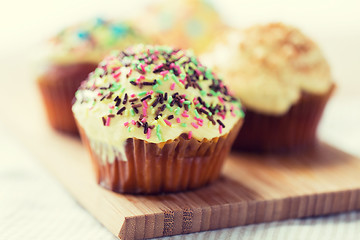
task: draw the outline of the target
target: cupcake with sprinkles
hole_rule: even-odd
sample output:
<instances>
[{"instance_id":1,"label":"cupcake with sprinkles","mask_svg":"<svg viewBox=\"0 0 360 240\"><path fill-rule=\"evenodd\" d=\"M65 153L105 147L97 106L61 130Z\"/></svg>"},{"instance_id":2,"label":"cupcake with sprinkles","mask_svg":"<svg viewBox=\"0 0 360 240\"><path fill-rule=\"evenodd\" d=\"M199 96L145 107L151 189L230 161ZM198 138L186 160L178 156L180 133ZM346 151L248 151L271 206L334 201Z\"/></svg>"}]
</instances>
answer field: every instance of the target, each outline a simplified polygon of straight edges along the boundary
<instances>
[{"instance_id":1,"label":"cupcake with sprinkles","mask_svg":"<svg viewBox=\"0 0 360 240\"><path fill-rule=\"evenodd\" d=\"M117 51L106 57L81 85L76 94L76 100L72 108L83 141L90 152L98 182L101 186L116 192L153 194L153 193L182 191L202 187L218 178L223 163L242 124L244 115L240 102L231 95L225 85L210 69L202 65L191 52L164 46L136 45L123 51Z\"/></svg>"},{"instance_id":2,"label":"cupcake with sprinkles","mask_svg":"<svg viewBox=\"0 0 360 240\"><path fill-rule=\"evenodd\" d=\"M55 129L71 133L77 133L76 125L71 110L72 102L75 93L81 82L86 79L87 75L95 69L97 65L111 50L118 49L122 49L130 45L137 43L144 42L144 38L131 26L127 23L118 21L109 21L99 18L97 18L65 29L52 38L46 46L46 56L43 62L45 62L37 80L38 85L43 98L46 111L50 124Z\"/></svg>"}]
</instances>

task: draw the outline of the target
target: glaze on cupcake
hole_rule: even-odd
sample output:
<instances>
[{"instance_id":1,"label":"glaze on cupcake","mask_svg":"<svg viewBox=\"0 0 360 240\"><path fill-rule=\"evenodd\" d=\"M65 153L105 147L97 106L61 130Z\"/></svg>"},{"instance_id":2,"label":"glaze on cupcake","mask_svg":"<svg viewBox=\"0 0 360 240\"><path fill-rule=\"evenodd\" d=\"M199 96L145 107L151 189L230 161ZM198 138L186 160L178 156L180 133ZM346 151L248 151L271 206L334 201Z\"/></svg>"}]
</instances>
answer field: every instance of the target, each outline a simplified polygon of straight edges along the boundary
<instances>
[{"instance_id":1,"label":"glaze on cupcake","mask_svg":"<svg viewBox=\"0 0 360 240\"><path fill-rule=\"evenodd\" d=\"M117 192L146 193L171 192L191 189L207 184L218 177L222 164L242 123L243 113L240 102L230 95L228 89L218 77L208 68L202 65L191 52L164 46L151 46L137 45L122 51L116 52L104 59L97 68L81 86L76 94L76 101L73 106L73 111L83 139L91 153L100 185ZM111 174L103 170L108 168ZM144 179L138 178L139 173Z\"/></svg>"}]
</instances>

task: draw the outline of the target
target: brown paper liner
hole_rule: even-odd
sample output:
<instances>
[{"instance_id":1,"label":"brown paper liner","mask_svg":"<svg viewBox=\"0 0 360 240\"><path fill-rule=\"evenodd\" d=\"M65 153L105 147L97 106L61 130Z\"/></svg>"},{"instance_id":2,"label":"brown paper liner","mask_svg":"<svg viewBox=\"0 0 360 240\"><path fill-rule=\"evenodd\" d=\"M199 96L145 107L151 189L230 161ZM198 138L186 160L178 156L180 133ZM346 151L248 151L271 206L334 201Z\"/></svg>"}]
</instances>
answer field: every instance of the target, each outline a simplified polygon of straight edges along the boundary
<instances>
[{"instance_id":1,"label":"brown paper liner","mask_svg":"<svg viewBox=\"0 0 360 240\"><path fill-rule=\"evenodd\" d=\"M77 134L78 132L71 108L72 108L72 101L75 95L75 93L81 82L86 79L87 75L96 68L97 64L87 63L78 63L80 64L62 65L56 65L50 66L47 72L43 75L39 77L37 82L40 90L49 122L52 127L58 130L70 133L74 133Z\"/></svg>"},{"instance_id":2,"label":"brown paper liner","mask_svg":"<svg viewBox=\"0 0 360 240\"><path fill-rule=\"evenodd\" d=\"M303 92L298 103L292 106L286 114L279 116L275 116L263 114L247 109L245 116L244 124L235 141L233 147L234 150L239 150L257 152L285 152L301 150L315 146L317 141L316 134L317 127L322 115L327 102L335 88L334 84L329 91L323 95L316 95Z\"/></svg>"},{"instance_id":3,"label":"brown paper liner","mask_svg":"<svg viewBox=\"0 0 360 240\"><path fill-rule=\"evenodd\" d=\"M203 186L217 179L220 173L223 163L231 148L233 142L243 122L239 121L229 133L223 136L208 140L199 141L193 138L189 140L187 134L183 134L174 140L170 140L163 144L150 143L143 140L132 138L127 139L125 146L127 161L123 161L121 154L117 154L115 160L110 162L100 156L94 151L93 147L104 150L103 143L93 143L91 144L82 127L79 126L79 131L84 144L90 153L98 184L105 188L119 193L148 194L175 192L193 189Z\"/></svg>"}]
</instances>

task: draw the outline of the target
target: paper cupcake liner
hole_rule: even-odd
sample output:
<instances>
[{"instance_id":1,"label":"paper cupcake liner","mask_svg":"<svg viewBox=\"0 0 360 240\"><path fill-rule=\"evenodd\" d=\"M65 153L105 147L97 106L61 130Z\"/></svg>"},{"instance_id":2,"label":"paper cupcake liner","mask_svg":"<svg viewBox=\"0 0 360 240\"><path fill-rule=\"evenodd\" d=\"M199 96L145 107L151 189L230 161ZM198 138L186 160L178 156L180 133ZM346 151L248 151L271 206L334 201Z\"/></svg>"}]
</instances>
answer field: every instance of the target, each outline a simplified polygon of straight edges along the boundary
<instances>
[{"instance_id":1,"label":"paper cupcake liner","mask_svg":"<svg viewBox=\"0 0 360 240\"><path fill-rule=\"evenodd\" d=\"M114 148L104 143L94 141L88 138L83 129L79 126L80 135L85 145L90 153L98 184L107 189L120 193L149 194L175 192L193 189L203 186L217 179L219 175L224 161L229 152L242 123L239 121L229 133L223 136L207 140L199 141L193 138L189 140L186 133L180 136L174 140L170 140L165 143L160 144L150 143L143 140L132 138L127 139L125 146L125 153L128 160L124 161L122 155Z\"/></svg>"},{"instance_id":2,"label":"paper cupcake liner","mask_svg":"<svg viewBox=\"0 0 360 240\"><path fill-rule=\"evenodd\" d=\"M96 68L96 65L88 63L83 63L79 64L76 64L60 66L51 66L47 72L44 75L40 76L37 82L44 104L47 117L51 126L56 129L65 132L78 134L78 132L71 108L72 108L72 101L75 95L75 93L81 82L86 79L87 75Z\"/></svg>"},{"instance_id":3,"label":"paper cupcake liner","mask_svg":"<svg viewBox=\"0 0 360 240\"><path fill-rule=\"evenodd\" d=\"M235 141L233 147L234 150L240 150L258 152L286 152L306 149L315 146L317 142L316 133L317 127L322 115L327 102L335 88L334 84L329 91L323 95L318 95L303 93L298 103L292 106L286 114L279 116L275 116L258 113L248 109L246 112L245 117L244 124Z\"/></svg>"}]
</instances>

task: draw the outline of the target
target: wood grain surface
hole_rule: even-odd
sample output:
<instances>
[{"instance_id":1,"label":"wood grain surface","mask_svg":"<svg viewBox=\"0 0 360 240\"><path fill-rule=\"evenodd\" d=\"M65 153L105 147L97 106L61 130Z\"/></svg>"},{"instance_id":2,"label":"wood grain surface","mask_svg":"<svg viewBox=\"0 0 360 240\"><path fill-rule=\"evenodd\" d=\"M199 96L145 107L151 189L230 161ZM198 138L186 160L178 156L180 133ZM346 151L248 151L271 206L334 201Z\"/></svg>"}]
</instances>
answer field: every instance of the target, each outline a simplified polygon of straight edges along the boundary
<instances>
[{"instance_id":1,"label":"wood grain surface","mask_svg":"<svg viewBox=\"0 0 360 240\"><path fill-rule=\"evenodd\" d=\"M104 226L121 239L141 239L196 232L249 224L310 216L316 216L360 209L360 160L326 144L320 144L315 150L294 155L269 155L265 156L244 154L233 154L227 159L221 179L211 185L198 190L183 193L152 196L140 196L116 194L103 189L96 184L91 167L88 155L77 137L61 134L51 130L45 120L39 98L33 83L25 82L17 87L21 97L15 98L6 86L1 89L0 100L4 103L1 107L2 116L1 121L13 131L24 144L62 183L80 204L96 217Z\"/></svg>"}]
</instances>

